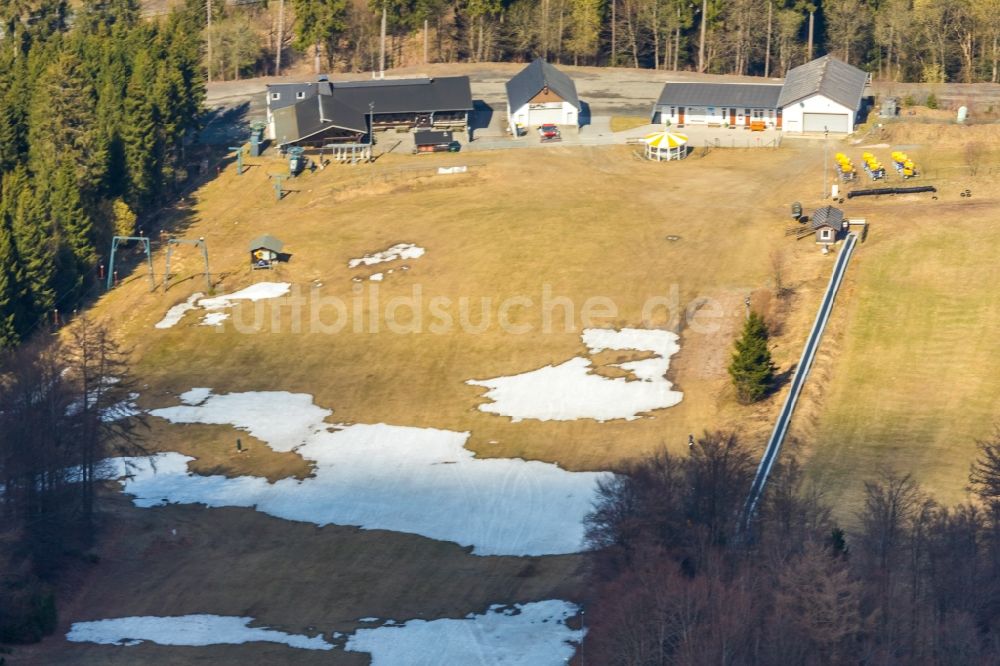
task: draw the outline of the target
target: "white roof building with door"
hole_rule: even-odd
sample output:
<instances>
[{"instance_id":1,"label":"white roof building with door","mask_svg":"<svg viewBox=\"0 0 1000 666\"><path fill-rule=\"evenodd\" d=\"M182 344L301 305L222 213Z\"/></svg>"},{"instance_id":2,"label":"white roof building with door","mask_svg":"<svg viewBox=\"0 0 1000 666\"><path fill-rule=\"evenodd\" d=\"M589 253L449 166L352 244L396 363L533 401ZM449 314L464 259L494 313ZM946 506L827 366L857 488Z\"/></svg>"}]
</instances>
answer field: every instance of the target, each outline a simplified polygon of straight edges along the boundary
<instances>
[{"instance_id":1,"label":"white roof building with door","mask_svg":"<svg viewBox=\"0 0 1000 666\"><path fill-rule=\"evenodd\" d=\"M579 99L575 84L571 78L539 57L531 63L506 83L508 124L512 135L519 136L518 127L525 128L535 127L545 124L579 127L582 104Z\"/></svg>"}]
</instances>

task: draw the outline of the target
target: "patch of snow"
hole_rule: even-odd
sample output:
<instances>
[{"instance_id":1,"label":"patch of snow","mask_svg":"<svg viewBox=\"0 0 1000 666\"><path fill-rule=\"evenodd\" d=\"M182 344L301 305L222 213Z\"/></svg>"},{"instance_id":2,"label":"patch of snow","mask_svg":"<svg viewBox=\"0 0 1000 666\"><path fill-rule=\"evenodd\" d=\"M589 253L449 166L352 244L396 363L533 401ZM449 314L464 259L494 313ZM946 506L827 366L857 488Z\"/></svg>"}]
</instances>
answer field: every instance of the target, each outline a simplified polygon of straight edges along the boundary
<instances>
[{"instance_id":1,"label":"patch of snow","mask_svg":"<svg viewBox=\"0 0 1000 666\"><path fill-rule=\"evenodd\" d=\"M193 388L181 394L178 398L184 403L190 405L198 405L203 403L212 393L212 389L201 387Z\"/></svg>"},{"instance_id":2,"label":"patch of snow","mask_svg":"<svg viewBox=\"0 0 1000 666\"><path fill-rule=\"evenodd\" d=\"M311 650L332 650L334 646L323 639L322 635L311 637L305 635L291 634L266 628L252 628L247 626L253 621L252 617L221 616L208 614L194 614L174 617L138 616L74 623L66 636L68 641L131 646L147 641L162 645L181 646L199 646L256 642L282 643L290 647Z\"/></svg>"},{"instance_id":3,"label":"patch of snow","mask_svg":"<svg viewBox=\"0 0 1000 666\"><path fill-rule=\"evenodd\" d=\"M392 246L383 251L367 254L362 257L349 260L348 264L349 268L355 268L361 266L368 266L401 259L415 259L421 257L425 253L425 249L410 243L401 243Z\"/></svg>"},{"instance_id":4,"label":"patch of snow","mask_svg":"<svg viewBox=\"0 0 1000 666\"><path fill-rule=\"evenodd\" d=\"M360 618L359 617L358 622L365 623L371 623L378 622L380 618L374 617L363 617L365 618Z\"/></svg>"},{"instance_id":5,"label":"patch of snow","mask_svg":"<svg viewBox=\"0 0 1000 666\"><path fill-rule=\"evenodd\" d=\"M200 308L209 312L201 318L200 326L220 326L231 315L220 311L233 306L235 301L242 300L256 301L280 297L288 293L291 287L290 283L281 283L261 282L233 293L204 299L204 294L199 292L194 294L183 303L173 306L161 321L156 324L156 328L169 328L177 324L188 310Z\"/></svg>"},{"instance_id":6,"label":"patch of snow","mask_svg":"<svg viewBox=\"0 0 1000 666\"><path fill-rule=\"evenodd\" d=\"M344 650L371 653L372 666L405 666L431 664L443 666L563 666L575 653L577 644L582 640L584 631L570 629L565 622L579 612L573 603L559 600L547 600L508 607L494 606L482 614L471 614L462 619L411 620L399 625L357 630L347 641Z\"/></svg>"},{"instance_id":7,"label":"patch of snow","mask_svg":"<svg viewBox=\"0 0 1000 666\"><path fill-rule=\"evenodd\" d=\"M155 324L155 328L160 329L170 328L176 325L183 317L186 312L196 308L196 301L205 295L200 292L196 292L189 297L185 302L175 305L169 309L161 321Z\"/></svg>"},{"instance_id":8,"label":"patch of snow","mask_svg":"<svg viewBox=\"0 0 1000 666\"><path fill-rule=\"evenodd\" d=\"M517 375L481 380L468 380L468 384L490 389L483 395L492 402L479 404L479 410L511 417L514 422L529 419L565 421L588 418L600 421L637 418L641 413L673 406L681 401L683 393L672 390L672 383L665 378L672 355L679 351L678 336L670 331L643 329L586 329L581 336L591 355L607 349L646 351L654 354L653 358L610 365L632 373L636 379L609 378L593 373L594 367L590 358L576 357L558 365L547 366Z\"/></svg>"},{"instance_id":9,"label":"patch of snow","mask_svg":"<svg viewBox=\"0 0 1000 666\"><path fill-rule=\"evenodd\" d=\"M101 414L101 420L107 423L110 423L139 415L141 411L138 407L135 402L139 397L138 393L132 392L127 399L122 401L103 410Z\"/></svg>"},{"instance_id":10,"label":"patch of snow","mask_svg":"<svg viewBox=\"0 0 1000 666\"><path fill-rule=\"evenodd\" d=\"M281 392L254 392L207 396L203 403L153 410L150 414L178 423L231 424L265 442L277 452L296 451L314 466L314 474L306 479L285 478L271 484L264 477L199 476L187 471L188 457L175 453L160 454L152 459L117 459L133 468L123 487L138 506L148 507L168 503L199 503L214 507L229 506L250 507L276 517L320 525L335 524L410 533L472 547L476 555L541 555L579 552L583 547L583 519L592 507L596 486L608 473L569 472L553 464L519 459L479 459L465 447L469 433L381 424L355 424L332 429L324 421L332 412L315 405L310 395Z\"/></svg>"},{"instance_id":11,"label":"patch of snow","mask_svg":"<svg viewBox=\"0 0 1000 666\"><path fill-rule=\"evenodd\" d=\"M256 301L275 298L285 295L290 291L291 283L282 283L260 282L233 293L211 298L204 298L198 301L197 306L207 310L217 310L227 308L234 305L233 301L244 300Z\"/></svg>"},{"instance_id":12,"label":"patch of snow","mask_svg":"<svg viewBox=\"0 0 1000 666\"><path fill-rule=\"evenodd\" d=\"M325 420L333 411L315 405L311 395L282 392L252 392L221 394L213 394L210 388L199 388L182 394L181 399L188 404L152 410L150 414L175 423L195 423L221 425L231 425L269 444L272 449L279 452L292 451L309 441L319 432L326 430ZM184 398L196 391L195 397L204 397L198 404L193 404Z\"/></svg>"},{"instance_id":13,"label":"patch of snow","mask_svg":"<svg viewBox=\"0 0 1000 666\"><path fill-rule=\"evenodd\" d=\"M381 273L376 273L371 275L368 280L375 281L382 281L384 278L384 274L380 272Z\"/></svg>"},{"instance_id":14,"label":"patch of snow","mask_svg":"<svg viewBox=\"0 0 1000 666\"><path fill-rule=\"evenodd\" d=\"M229 313L221 312L208 312L202 319L200 323L201 326L221 326L225 320L229 319L230 315Z\"/></svg>"}]
</instances>

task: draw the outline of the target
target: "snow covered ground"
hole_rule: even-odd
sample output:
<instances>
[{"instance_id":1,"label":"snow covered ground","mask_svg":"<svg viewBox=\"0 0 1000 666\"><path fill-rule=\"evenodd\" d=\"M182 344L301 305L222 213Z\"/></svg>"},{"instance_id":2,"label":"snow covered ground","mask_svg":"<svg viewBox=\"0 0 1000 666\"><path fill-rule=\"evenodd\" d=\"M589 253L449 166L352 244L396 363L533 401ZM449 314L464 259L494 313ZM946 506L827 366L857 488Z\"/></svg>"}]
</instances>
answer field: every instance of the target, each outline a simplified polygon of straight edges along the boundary
<instances>
[{"instance_id":1,"label":"snow covered ground","mask_svg":"<svg viewBox=\"0 0 1000 666\"><path fill-rule=\"evenodd\" d=\"M469 384L489 389L484 395L490 402L479 405L479 410L511 417L515 422L527 419L550 420L572 420L588 418L600 421L637 418L641 413L673 406L681 401L683 393L672 390L672 383L665 378L672 355L679 351L678 336L670 331L639 329L586 329L581 337L592 355L605 350L630 350L652 352L654 357L611 365L631 373L634 378L609 378L594 374L592 361L585 357L575 357L559 365L547 366L517 375L481 380L468 380Z\"/></svg>"},{"instance_id":2,"label":"snow covered ground","mask_svg":"<svg viewBox=\"0 0 1000 666\"><path fill-rule=\"evenodd\" d=\"M381 263L393 261L401 259L415 259L424 255L425 249L410 243L399 243L381 251L365 255L359 258L350 259L348 263L348 268L356 268L360 266L369 266Z\"/></svg>"},{"instance_id":3,"label":"snow covered ground","mask_svg":"<svg viewBox=\"0 0 1000 666\"><path fill-rule=\"evenodd\" d=\"M161 453L152 461L141 459L119 460L135 467L122 483L137 505L146 507L169 503L199 503L211 506L247 506L276 517L322 525L335 524L410 533L472 547L476 555L540 555L579 552L583 547L583 519L590 510L597 484L607 473L569 472L553 464L519 459L478 459L465 446L469 433L381 424L329 425L325 420L332 412L314 404L311 395L282 392L253 392L216 395L201 387L181 395L182 405L151 411L152 415L177 423L231 424L261 440L278 452L295 451L314 466L314 475L302 480L289 478L270 483L263 477L200 476L188 472L190 458L177 453Z\"/></svg>"},{"instance_id":4,"label":"snow covered ground","mask_svg":"<svg viewBox=\"0 0 1000 666\"><path fill-rule=\"evenodd\" d=\"M220 311L232 307L235 301L242 300L256 301L275 298L285 295L290 291L291 283L282 283L260 282L233 293L209 298L203 298L203 294L199 292L193 294L183 303L177 304L169 309L162 320L156 324L154 328L163 329L170 328L178 324L189 310L201 309L208 311L202 318L200 324L208 326L220 326L224 320L229 318L229 314Z\"/></svg>"},{"instance_id":5,"label":"snow covered ground","mask_svg":"<svg viewBox=\"0 0 1000 666\"><path fill-rule=\"evenodd\" d=\"M583 631L570 629L565 622L579 612L574 604L559 600L547 600L506 608L495 606L485 613L478 615L471 614L464 619L410 620L404 623L359 629L347 639L345 650L371 653L373 666L562 666L575 654L576 646L583 639Z\"/></svg>"},{"instance_id":6,"label":"snow covered ground","mask_svg":"<svg viewBox=\"0 0 1000 666\"><path fill-rule=\"evenodd\" d=\"M185 302L175 305L169 309L161 321L156 324L154 328L162 329L171 328L177 324L189 310L196 309L196 301L205 295L201 292L196 292L189 297Z\"/></svg>"},{"instance_id":7,"label":"snow covered ground","mask_svg":"<svg viewBox=\"0 0 1000 666\"><path fill-rule=\"evenodd\" d=\"M561 600L546 600L507 607L497 605L482 614L471 614L461 619L411 620L401 623L386 621L377 627L359 629L347 637L344 651L370 653L373 666L562 666L572 657L584 631L570 629L565 622L579 613L577 605ZM336 647L321 635L311 636L287 633L267 628L250 628L253 618L199 614L172 617L138 616L74 623L65 638L72 642L87 642L107 645L134 646L146 641L169 646L200 646L257 642L281 643L293 648L330 651ZM378 622L378 618L362 618L360 622ZM333 633L334 640L342 636Z\"/></svg>"},{"instance_id":8,"label":"snow covered ground","mask_svg":"<svg viewBox=\"0 0 1000 666\"><path fill-rule=\"evenodd\" d=\"M221 616L208 614L195 614L169 617L138 616L74 623L66 637L68 641L131 646L147 641L162 645L181 646L199 646L256 642L282 643L294 648L313 650L331 650L334 646L323 639L322 634L314 637L287 633L265 628L252 628L248 626L255 618L247 617Z\"/></svg>"}]
</instances>

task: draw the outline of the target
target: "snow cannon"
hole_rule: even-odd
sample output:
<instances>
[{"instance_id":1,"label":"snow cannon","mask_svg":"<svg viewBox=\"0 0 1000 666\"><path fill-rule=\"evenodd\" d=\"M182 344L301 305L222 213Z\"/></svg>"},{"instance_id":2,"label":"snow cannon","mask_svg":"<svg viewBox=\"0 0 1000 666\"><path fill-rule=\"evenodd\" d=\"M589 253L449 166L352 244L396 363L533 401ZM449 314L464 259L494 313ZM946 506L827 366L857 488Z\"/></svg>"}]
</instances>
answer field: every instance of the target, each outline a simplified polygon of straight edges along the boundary
<instances>
[{"instance_id":1,"label":"snow cannon","mask_svg":"<svg viewBox=\"0 0 1000 666\"><path fill-rule=\"evenodd\" d=\"M301 173L305 167L306 163L306 159L304 155L304 148L297 146L293 146L288 149L289 163L289 174L294 177Z\"/></svg>"}]
</instances>

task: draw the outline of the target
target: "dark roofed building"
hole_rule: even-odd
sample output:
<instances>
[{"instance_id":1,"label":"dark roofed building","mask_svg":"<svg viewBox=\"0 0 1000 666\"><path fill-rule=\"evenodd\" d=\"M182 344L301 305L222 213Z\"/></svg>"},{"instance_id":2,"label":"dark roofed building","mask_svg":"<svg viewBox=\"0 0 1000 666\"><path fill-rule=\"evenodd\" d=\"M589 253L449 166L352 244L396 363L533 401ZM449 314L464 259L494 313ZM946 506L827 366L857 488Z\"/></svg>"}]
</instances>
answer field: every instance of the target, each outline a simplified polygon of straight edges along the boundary
<instances>
[{"instance_id":1,"label":"dark roofed building","mask_svg":"<svg viewBox=\"0 0 1000 666\"><path fill-rule=\"evenodd\" d=\"M291 106L299 102L317 95L317 83L279 83L267 85L267 109L272 112L284 107Z\"/></svg>"},{"instance_id":2,"label":"dark roofed building","mask_svg":"<svg viewBox=\"0 0 1000 666\"><path fill-rule=\"evenodd\" d=\"M790 132L851 133L862 110L869 74L828 55L792 69L783 83L730 83L686 82L666 83L653 109L652 121L686 125L700 124L761 129L773 127Z\"/></svg>"},{"instance_id":3,"label":"dark roofed building","mask_svg":"<svg viewBox=\"0 0 1000 666\"><path fill-rule=\"evenodd\" d=\"M673 124L714 124L731 126L750 127L754 120L766 126L781 126L781 119L778 113L778 99L782 89L781 84L747 84L680 82L668 82L664 87L653 111L653 123L669 121Z\"/></svg>"},{"instance_id":4,"label":"dark roofed building","mask_svg":"<svg viewBox=\"0 0 1000 666\"><path fill-rule=\"evenodd\" d=\"M468 115L473 109L470 81L467 76L327 83L325 87L332 97L367 114L373 109L375 127L400 126L465 130L468 123Z\"/></svg>"},{"instance_id":5,"label":"dark roofed building","mask_svg":"<svg viewBox=\"0 0 1000 666\"><path fill-rule=\"evenodd\" d=\"M578 96L575 84L570 77L543 59L537 58L506 83L508 121L512 134L519 135L518 127L526 128L546 124L579 126L579 118L582 105Z\"/></svg>"},{"instance_id":6,"label":"dark roofed building","mask_svg":"<svg viewBox=\"0 0 1000 666\"><path fill-rule=\"evenodd\" d=\"M367 134L370 122L375 128L396 126L466 130L472 108L471 89L468 76L341 82L322 81L311 84L282 84L268 87L268 125L271 138L281 144L323 145L359 141ZM286 100L301 93L303 97L289 105ZM274 94L282 95L280 99L273 99Z\"/></svg>"},{"instance_id":7,"label":"dark roofed building","mask_svg":"<svg viewBox=\"0 0 1000 666\"><path fill-rule=\"evenodd\" d=\"M809 222L811 227L816 233L816 242L829 245L834 243L841 237L844 227L844 215L842 210L832 206L826 206L816 210L810 217Z\"/></svg>"},{"instance_id":8,"label":"dark roofed building","mask_svg":"<svg viewBox=\"0 0 1000 666\"><path fill-rule=\"evenodd\" d=\"M359 141L368 132L367 121L364 115L355 109L331 97L320 94L294 105L280 108L272 113L272 126L274 140L280 145L290 144L322 146L330 143Z\"/></svg>"},{"instance_id":9,"label":"dark roofed building","mask_svg":"<svg viewBox=\"0 0 1000 666\"><path fill-rule=\"evenodd\" d=\"M850 133L854 130L854 126L862 107L862 102L869 77L866 72L828 55L795 68L789 71L778 103L783 108L786 126L789 131Z\"/></svg>"}]
</instances>

